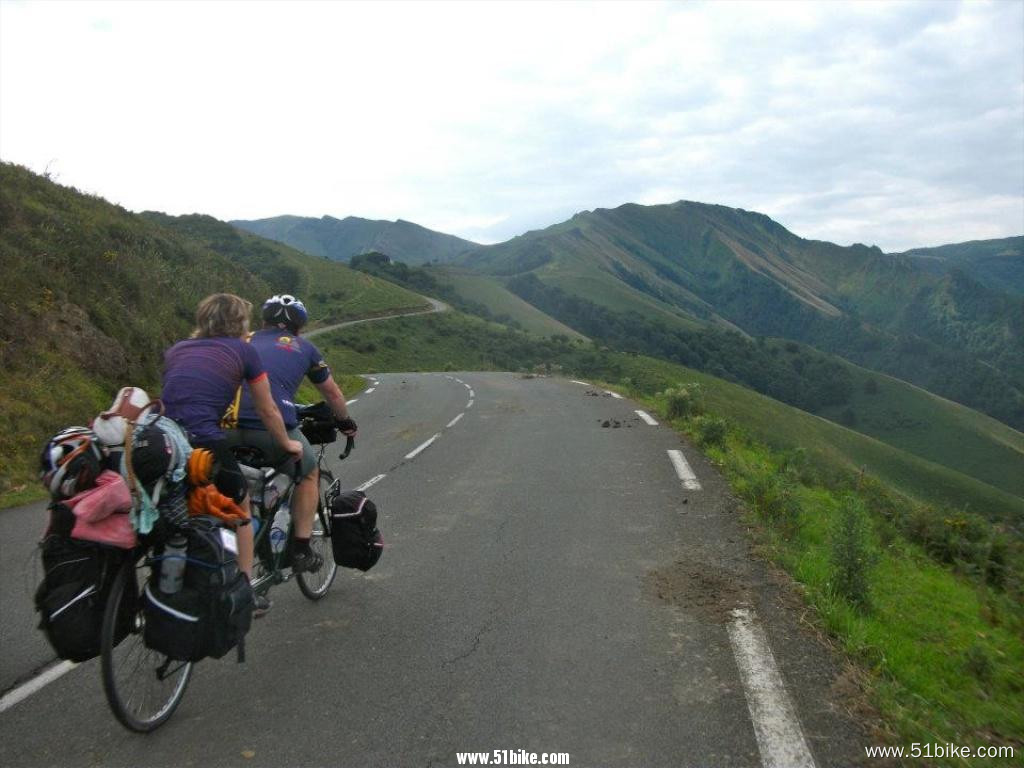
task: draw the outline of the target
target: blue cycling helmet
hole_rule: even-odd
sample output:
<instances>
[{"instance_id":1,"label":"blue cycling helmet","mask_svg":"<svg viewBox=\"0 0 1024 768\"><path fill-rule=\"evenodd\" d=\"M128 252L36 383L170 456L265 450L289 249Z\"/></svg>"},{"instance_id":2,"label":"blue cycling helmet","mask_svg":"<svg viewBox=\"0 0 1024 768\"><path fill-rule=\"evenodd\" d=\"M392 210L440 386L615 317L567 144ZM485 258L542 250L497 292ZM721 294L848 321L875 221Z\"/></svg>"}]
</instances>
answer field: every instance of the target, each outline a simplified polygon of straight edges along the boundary
<instances>
[{"instance_id":1,"label":"blue cycling helmet","mask_svg":"<svg viewBox=\"0 0 1024 768\"><path fill-rule=\"evenodd\" d=\"M291 295L285 294L272 296L262 305L262 318L265 324L286 328L294 334L298 332L307 323L308 317L307 310L302 302Z\"/></svg>"}]
</instances>

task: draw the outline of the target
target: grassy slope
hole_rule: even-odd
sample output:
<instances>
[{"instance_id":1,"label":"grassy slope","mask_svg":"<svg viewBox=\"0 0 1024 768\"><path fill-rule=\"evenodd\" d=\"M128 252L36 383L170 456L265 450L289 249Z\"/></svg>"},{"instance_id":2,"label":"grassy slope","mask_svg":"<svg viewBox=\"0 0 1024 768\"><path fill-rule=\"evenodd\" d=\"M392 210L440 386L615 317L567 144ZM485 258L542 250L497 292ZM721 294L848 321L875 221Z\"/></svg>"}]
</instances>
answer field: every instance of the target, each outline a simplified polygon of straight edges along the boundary
<instances>
[{"instance_id":1,"label":"grassy slope","mask_svg":"<svg viewBox=\"0 0 1024 768\"><path fill-rule=\"evenodd\" d=\"M579 333L544 313L509 291L496 279L483 275L451 268L438 268L431 273L439 280L448 283L464 298L481 304L497 317L505 316L519 323L523 330L543 336L561 333L572 338L585 338Z\"/></svg>"},{"instance_id":2,"label":"grassy slope","mask_svg":"<svg viewBox=\"0 0 1024 768\"><path fill-rule=\"evenodd\" d=\"M897 448L976 478L1014 495L1024 497L1024 435L998 421L959 404L937 396L905 382L849 364L854 383L852 400L848 405L824 409L818 414L841 424L852 413L852 428Z\"/></svg>"}]
</instances>

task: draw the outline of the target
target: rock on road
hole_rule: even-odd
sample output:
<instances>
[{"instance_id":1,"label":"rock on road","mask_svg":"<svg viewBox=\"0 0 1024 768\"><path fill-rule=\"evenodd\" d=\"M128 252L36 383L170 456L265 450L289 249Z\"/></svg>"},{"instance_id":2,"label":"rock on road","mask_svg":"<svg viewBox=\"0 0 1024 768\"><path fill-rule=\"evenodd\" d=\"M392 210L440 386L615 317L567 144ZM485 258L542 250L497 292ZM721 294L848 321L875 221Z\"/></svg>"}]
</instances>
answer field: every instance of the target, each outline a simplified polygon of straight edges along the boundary
<instances>
[{"instance_id":1,"label":"rock on road","mask_svg":"<svg viewBox=\"0 0 1024 768\"><path fill-rule=\"evenodd\" d=\"M181 706L167 725L148 737L128 733L116 723L103 698L98 661L86 662L0 715L0 765L244 766L456 766L458 752L508 750L569 753L573 766L675 766L848 765L859 761L867 739L835 698L839 671L826 650L802 628L792 596L750 554L727 486L701 454L674 433L637 416L635 405L582 383L505 374L383 374L350 408L361 427L355 453L336 468L348 487L382 476L367 492L378 504L387 548L379 564L366 575L341 570L327 599L309 604L290 583L272 590L273 609L247 636L247 664L237 666L232 657L199 663ZM11 603L30 599L9 567L2 587L5 639L22 649L23 665L47 654L43 638ZM0 513L6 556L23 562L39 529L26 509ZM670 451L679 451L701 489L686 488ZM11 669L7 660L5 681L32 671ZM737 608L754 623L741 625Z\"/></svg>"}]
</instances>

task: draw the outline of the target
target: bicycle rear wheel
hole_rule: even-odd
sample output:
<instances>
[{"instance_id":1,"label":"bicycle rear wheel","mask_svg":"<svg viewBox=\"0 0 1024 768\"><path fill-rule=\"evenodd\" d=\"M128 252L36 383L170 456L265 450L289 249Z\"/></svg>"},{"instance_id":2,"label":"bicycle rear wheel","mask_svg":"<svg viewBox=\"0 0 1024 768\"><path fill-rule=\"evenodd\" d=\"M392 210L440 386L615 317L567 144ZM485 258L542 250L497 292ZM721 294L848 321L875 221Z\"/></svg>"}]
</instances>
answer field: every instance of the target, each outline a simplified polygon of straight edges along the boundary
<instances>
[{"instance_id":1,"label":"bicycle rear wheel","mask_svg":"<svg viewBox=\"0 0 1024 768\"><path fill-rule=\"evenodd\" d=\"M130 558L120 569L110 590L103 620L101 640L101 666L104 690L110 708L121 724L129 730L143 733L153 731L169 719L182 699L192 672L192 663L176 661L146 647L143 641L144 615L137 587L135 558Z\"/></svg>"},{"instance_id":2,"label":"bicycle rear wheel","mask_svg":"<svg viewBox=\"0 0 1024 768\"><path fill-rule=\"evenodd\" d=\"M296 575L296 580L300 590L305 597L314 601L322 599L330 589L337 572L337 566L333 557L330 534L330 524L321 499L318 503L317 511L314 521L310 542L311 548L323 558L323 564L317 572L304 572Z\"/></svg>"}]
</instances>

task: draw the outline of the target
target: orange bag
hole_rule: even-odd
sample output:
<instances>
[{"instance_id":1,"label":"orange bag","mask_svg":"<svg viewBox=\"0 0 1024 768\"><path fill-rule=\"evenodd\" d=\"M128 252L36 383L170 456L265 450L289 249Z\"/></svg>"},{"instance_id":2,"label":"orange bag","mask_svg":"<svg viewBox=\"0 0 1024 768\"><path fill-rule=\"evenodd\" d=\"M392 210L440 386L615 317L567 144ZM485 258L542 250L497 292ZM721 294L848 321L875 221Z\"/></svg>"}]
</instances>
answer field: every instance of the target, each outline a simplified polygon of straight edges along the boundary
<instances>
[{"instance_id":1,"label":"orange bag","mask_svg":"<svg viewBox=\"0 0 1024 768\"><path fill-rule=\"evenodd\" d=\"M194 516L201 515L210 515L234 526L243 525L249 522L249 515L237 504L230 498L220 493L214 485L209 484L192 488L189 492L187 501L189 514Z\"/></svg>"}]
</instances>

